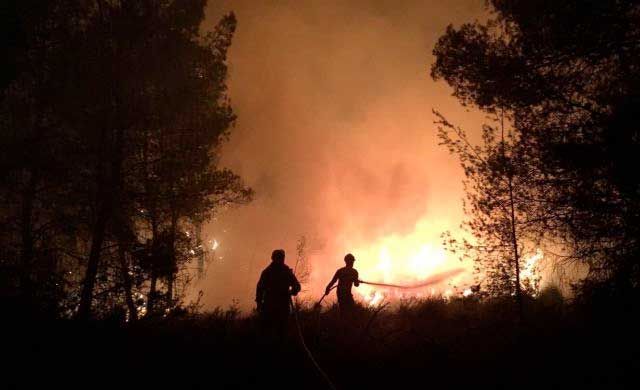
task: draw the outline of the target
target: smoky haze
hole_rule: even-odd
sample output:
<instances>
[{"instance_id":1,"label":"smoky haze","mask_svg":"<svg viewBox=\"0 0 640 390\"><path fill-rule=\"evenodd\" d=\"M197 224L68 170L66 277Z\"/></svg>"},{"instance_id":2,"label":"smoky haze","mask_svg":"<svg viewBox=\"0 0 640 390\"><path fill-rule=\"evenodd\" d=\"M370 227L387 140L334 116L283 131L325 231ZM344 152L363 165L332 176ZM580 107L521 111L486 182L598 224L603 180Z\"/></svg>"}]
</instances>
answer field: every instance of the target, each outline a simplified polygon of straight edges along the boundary
<instances>
[{"instance_id":1,"label":"smoky haze","mask_svg":"<svg viewBox=\"0 0 640 390\"><path fill-rule=\"evenodd\" d=\"M225 306L236 300L243 309L252 307L255 282L274 248L284 248L287 253L287 263L294 267L296 240L302 235L307 236L311 276L303 288L309 298L317 297L347 252L354 252L361 278L376 278L371 257L380 243L391 237L440 246L440 232L457 229L462 219L462 173L457 160L438 144L431 108L438 109L454 122L470 130L479 127L482 115L465 111L453 97L445 83L434 83L429 76L432 48L449 23L456 25L484 17L484 0L439 1L226 1L209 3L204 29L211 29L223 13L234 11L239 21L229 56L229 87L232 104L238 118L230 140L223 148L221 164L235 170L257 193L252 204L223 211L205 229L203 237L221 242L203 280L195 284L195 290L202 290L204 307ZM451 267L461 267L458 261L447 257Z\"/></svg>"}]
</instances>

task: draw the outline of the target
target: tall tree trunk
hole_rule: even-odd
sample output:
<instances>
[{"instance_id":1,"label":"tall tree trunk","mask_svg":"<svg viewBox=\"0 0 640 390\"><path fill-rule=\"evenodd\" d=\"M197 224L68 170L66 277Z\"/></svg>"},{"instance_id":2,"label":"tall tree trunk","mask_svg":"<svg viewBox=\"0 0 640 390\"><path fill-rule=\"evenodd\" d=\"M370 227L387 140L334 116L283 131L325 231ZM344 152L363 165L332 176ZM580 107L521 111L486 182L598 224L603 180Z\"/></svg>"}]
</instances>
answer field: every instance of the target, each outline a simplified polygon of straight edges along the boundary
<instances>
[{"instance_id":1,"label":"tall tree trunk","mask_svg":"<svg viewBox=\"0 0 640 390\"><path fill-rule=\"evenodd\" d=\"M508 188L510 212L511 241L513 253L515 277L515 295L519 318L522 319L523 312L522 305L522 297L520 279L520 264L517 232L516 227L517 219L515 213L515 200L513 192L513 180L512 165L507 163L506 152L505 154L504 121L504 108L501 108L501 132L502 154L503 159L508 168L507 176L508 180Z\"/></svg>"},{"instance_id":2,"label":"tall tree trunk","mask_svg":"<svg viewBox=\"0 0 640 390\"><path fill-rule=\"evenodd\" d=\"M521 320L523 314L522 301L522 296L520 280L520 260L516 227L517 220L516 220L514 203L513 188L512 178L510 175L508 183L509 187L511 228L511 238L513 250L515 269L515 289L516 301L518 309L518 314Z\"/></svg>"},{"instance_id":3,"label":"tall tree trunk","mask_svg":"<svg viewBox=\"0 0 640 390\"><path fill-rule=\"evenodd\" d=\"M205 255L205 251L201 251L198 255L198 279L202 279L204 277ZM199 217L195 222L196 232L196 239L199 246L202 242L202 221Z\"/></svg>"},{"instance_id":4,"label":"tall tree trunk","mask_svg":"<svg viewBox=\"0 0 640 390\"><path fill-rule=\"evenodd\" d=\"M147 303L147 311L148 315L153 315L155 311L155 307L157 295L157 270L158 242L158 226L155 207L151 210L152 218L152 233L151 276L150 289L148 298Z\"/></svg>"},{"instance_id":5,"label":"tall tree trunk","mask_svg":"<svg viewBox=\"0 0 640 390\"><path fill-rule=\"evenodd\" d=\"M126 302L129 313L129 318L131 322L137 321L137 312L135 304L132 295L132 285L131 276L129 273L129 265L126 257L126 253L125 246L121 239L118 245L118 255L122 274L123 286L125 297Z\"/></svg>"},{"instance_id":6,"label":"tall tree trunk","mask_svg":"<svg viewBox=\"0 0 640 390\"><path fill-rule=\"evenodd\" d=\"M156 299L157 291L157 278L156 271L152 270L150 286L150 288L147 305L147 315L151 316L154 314L155 310Z\"/></svg>"},{"instance_id":7,"label":"tall tree trunk","mask_svg":"<svg viewBox=\"0 0 640 390\"><path fill-rule=\"evenodd\" d=\"M121 178L123 149L124 143L124 130L120 126L115 132L114 147L111 156L110 173L107 181L98 179L101 199L99 211L92 233L92 240L89 258L81 295L80 303L77 318L81 320L88 320L91 315L91 307L102 247L106 233L107 225L112 216L114 203L115 199L119 199Z\"/></svg>"},{"instance_id":8,"label":"tall tree trunk","mask_svg":"<svg viewBox=\"0 0 640 390\"><path fill-rule=\"evenodd\" d=\"M93 292L95 285L98 269L101 251L104 240L110 207L107 200L104 200L99 212L97 219L92 231L92 235L91 248L81 294L77 318L81 320L88 320L91 314L91 307L93 296Z\"/></svg>"},{"instance_id":9,"label":"tall tree trunk","mask_svg":"<svg viewBox=\"0 0 640 390\"><path fill-rule=\"evenodd\" d=\"M167 280L167 299L169 307L173 307L173 297L174 273L176 262L176 237L178 218L176 209L174 204L172 208L171 222L170 231L171 236L170 239L170 244L171 268L168 273Z\"/></svg>"},{"instance_id":10,"label":"tall tree trunk","mask_svg":"<svg viewBox=\"0 0 640 390\"><path fill-rule=\"evenodd\" d=\"M167 303L169 308L173 307L173 292L174 276L173 272L170 272L167 277Z\"/></svg>"}]
</instances>

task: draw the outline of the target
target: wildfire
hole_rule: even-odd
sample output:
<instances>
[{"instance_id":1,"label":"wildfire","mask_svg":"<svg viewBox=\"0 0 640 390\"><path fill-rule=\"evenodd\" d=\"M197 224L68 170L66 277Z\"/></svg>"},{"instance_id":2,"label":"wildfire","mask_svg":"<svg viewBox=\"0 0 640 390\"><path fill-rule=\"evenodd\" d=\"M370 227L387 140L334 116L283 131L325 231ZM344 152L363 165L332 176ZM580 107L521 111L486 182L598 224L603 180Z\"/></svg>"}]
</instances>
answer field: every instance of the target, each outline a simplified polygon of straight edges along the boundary
<instances>
[{"instance_id":1,"label":"wildfire","mask_svg":"<svg viewBox=\"0 0 640 390\"><path fill-rule=\"evenodd\" d=\"M538 266L540 262L544 257L542 250L538 248L535 253L526 259L522 268L520 272L520 279L521 283L527 283L533 290L533 294L536 295L539 287L539 271Z\"/></svg>"},{"instance_id":2,"label":"wildfire","mask_svg":"<svg viewBox=\"0 0 640 390\"><path fill-rule=\"evenodd\" d=\"M370 306L375 306L379 305L383 301L385 297L384 294L378 291L374 291L369 295L363 295L363 298L366 303Z\"/></svg>"},{"instance_id":3,"label":"wildfire","mask_svg":"<svg viewBox=\"0 0 640 390\"><path fill-rule=\"evenodd\" d=\"M531 280L535 277L536 271L536 267L540 260L544 258L543 250L537 249L535 254L529 257L526 261L520 272L520 278L525 281L526 279Z\"/></svg>"},{"instance_id":4,"label":"wildfire","mask_svg":"<svg viewBox=\"0 0 640 390\"><path fill-rule=\"evenodd\" d=\"M457 256L447 251L440 244L440 230L423 218L408 235L394 234L385 236L371 243L356 245L345 239L343 247L350 248L356 259L355 266L359 273L360 279L364 281L408 287L404 288L363 284L353 290L363 303L370 306L378 306L384 302L407 298L441 297L447 299L472 296L474 292L470 285L478 283L474 279L473 264L469 262L461 262ZM539 264L544 257L543 250L537 249L531 256L524 257L520 275L521 281L535 285L537 281Z\"/></svg>"},{"instance_id":5,"label":"wildfire","mask_svg":"<svg viewBox=\"0 0 640 390\"><path fill-rule=\"evenodd\" d=\"M429 281L431 277L441 274L450 275L444 280L434 280L432 284L407 290L387 287L362 284L355 290L361 297L362 301L371 306L376 306L385 300L413 297L438 296L451 297L454 293L456 284L461 283L470 276L470 267L463 272L456 272L460 267L460 262L448 253L439 245L433 243L439 240L438 233L433 231L427 223L417 224L415 231L405 236L395 234L384 237L373 244L358 248L353 252L357 260L355 265L359 272L360 279L366 281L408 286L418 285L422 282Z\"/></svg>"}]
</instances>

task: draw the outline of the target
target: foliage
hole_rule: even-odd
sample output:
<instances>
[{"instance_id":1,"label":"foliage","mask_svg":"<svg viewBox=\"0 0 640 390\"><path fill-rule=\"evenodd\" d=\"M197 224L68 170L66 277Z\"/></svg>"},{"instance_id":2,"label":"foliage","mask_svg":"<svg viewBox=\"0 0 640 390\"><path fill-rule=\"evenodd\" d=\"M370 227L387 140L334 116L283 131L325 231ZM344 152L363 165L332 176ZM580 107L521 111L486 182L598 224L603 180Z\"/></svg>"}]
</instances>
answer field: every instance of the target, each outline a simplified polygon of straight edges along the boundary
<instances>
[{"instance_id":1,"label":"foliage","mask_svg":"<svg viewBox=\"0 0 640 390\"><path fill-rule=\"evenodd\" d=\"M296 260L294 268L294 273L299 282L303 285L307 283L309 279L311 271L311 266L309 262L308 255L308 240L306 236L302 235L298 240L296 246Z\"/></svg>"},{"instance_id":2,"label":"foliage","mask_svg":"<svg viewBox=\"0 0 640 390\"><path fill-rule=\"evenodd\" d=\"M589 280L604 282L620 292L637 287L640 280L638 218L640 214L640 177L632 167L638 164L638 119L633 113L638 109L640 34L640 4L636 1L603 1L493 0L488 2L492 17L486 22L467 23L457 28L450 26L433 49L436 60L431 69L433 79L443 79L453 88L454 94L462 103L475 106L490 113L506 112L518 134L518 142L531 158L528 164L535 169L534 181L544 214L554 215L539 221L538 227L566 248L566 260L579 262L589 267Z\"/></svg>"},{"instance_id":3,"label":"foliage","mask_svg":"<svg viewBox=\"0 0 640 390\"><path fill-rule=\"evenodd\" d=\"M569 304L561 298L538 298L524 301L531 316L517 328L513 326L515 318L511 300L479 300L470 298L413 300L399 307L361 308L351 323L341 321L335 306L319 312L311 308L300 308L299 318L306 343L321 367L338 387L387 388L395 386L413 386L417 383L441 387L540 387L550 384L565 387L598 388L605 382L609 388L623 388L634 379L638 364L633 348L620 348L634 338L638 323L633 311L625 312L624 321L594 321L583 307ZM308 360L299 343L293 322L289 327L290 332L284 343L276 347L262 341L259 320L252 315L239 317L233 307L204 313L169 316L161 320L146 318L126 328L104 323L100 326L79 328L67 323L44 327L38 332L17 331L6 351L19 358L25 356L25 347L35 345L47 347L28 350L31 365L25 366L13 359L8 363L7 383L25 384L29 377L18 374L25 370L54 373L72 366L80 370L98 367L109 374L111 380L130 385L178 385L186 387L251 387L256 385L283 388L324 388L325 384ZM66 381L64 376L48 375L45 380L55 383ZM87 340L92 340L99 348L84 349Z\"/></svg>"},{"instance_id":4,"label":"foliage","mask_svg":"<svg viewBox=\"0 0 640 390\"><path fill-rule=\"evenodd\" d=\"M46 1L32 9L12 1L7 8L18 21L21 38L11 50L20 71L7 73L0 103L1 152L0 215L3 227L0 237L4 249L0 263L9 273L7 293L19 296L25 308L42 301L42 294L52 297L51 304L63 314L77 313L80 318L106 315L126 306L129 318L134 319L142 306L135 302L145 298L144 311L163 313L176 304L178 291L190 278L183 268L192 259L192 251L202 244L184 236L184 231L209 219L217 209L250 201L252 192L235 173L217 166L220 147L228 138L235 119L226 90L226 55L237 23L234 14L225 15L211 33L200 33L205 1L154 0L134 1Z\"/></svg>"},{"instance_id":5,"label":"foliage","mask_svg":"<svg viewBox=\"0 0 640 390\"><path fill-rule=\"evenodd\" d=\"M464 209L467 218L463 225L464 230L470 234L470 238L457 238L448 233L443 234L445 245L454 253L458 252L462 259L467 258L476 262L475 270L483 290L491 296L514 296L520 302L523 288L530 294L536 289L531 279L521 280L526 258L535 254L539 242L544 234L538 228L540 221L549 217L540 213L538 187L532 184L536 181L536 171L531 163L532 159L519 141L519 133L513 129L505 129L503 116L496 117L495 125L484 125L480 145L474 145L464 130L450 123L439 112L434 112L437 117L438 133L442 145L459 157L465 176L464 185L466 195Z\"/></svg>"}]
</instances>

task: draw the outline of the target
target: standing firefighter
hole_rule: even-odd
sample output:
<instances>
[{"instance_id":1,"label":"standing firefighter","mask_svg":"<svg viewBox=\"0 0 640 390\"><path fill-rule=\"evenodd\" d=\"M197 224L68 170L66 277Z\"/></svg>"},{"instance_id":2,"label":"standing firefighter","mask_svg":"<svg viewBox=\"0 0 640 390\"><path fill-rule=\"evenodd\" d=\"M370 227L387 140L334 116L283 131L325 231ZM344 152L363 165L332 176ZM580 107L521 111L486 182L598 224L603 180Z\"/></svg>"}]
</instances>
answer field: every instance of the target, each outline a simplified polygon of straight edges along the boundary
<instances>
[{"instance_id":1,"label":"standing firefighter","mask_svg":"<svg viewBox=\"0 0 640 390\"><path fill-rule=\"evenodd\" d=\"M334 276L327 286L325 291L325 295L328 295L334 284L338 281L337 292L338 302L341 315L350 315L353 311L355 304L351 291L352 285L359 286L359 278L357 270L353 266L355 261L355 257L349 253L344 258L346 266L337 270Z\"/></svg>"},{"instance_id":2,"label":"standing firefighter","mask_svg":"<svg viewBox=\"0 0 640 390\"><path fill-rule=\"evenodd\" d=\"M290 296L296 296L301 288L300 284L293 272L285 263L285 251L281 249L277 249L272 252L272 263L264 269L258 282L256 290L256 300L257 308L262 322L263 328L269 336L274 337L281 341L284 337L290 311Z\"/></svg>"}]
</instances>

